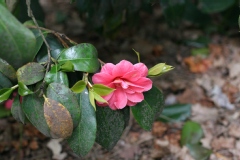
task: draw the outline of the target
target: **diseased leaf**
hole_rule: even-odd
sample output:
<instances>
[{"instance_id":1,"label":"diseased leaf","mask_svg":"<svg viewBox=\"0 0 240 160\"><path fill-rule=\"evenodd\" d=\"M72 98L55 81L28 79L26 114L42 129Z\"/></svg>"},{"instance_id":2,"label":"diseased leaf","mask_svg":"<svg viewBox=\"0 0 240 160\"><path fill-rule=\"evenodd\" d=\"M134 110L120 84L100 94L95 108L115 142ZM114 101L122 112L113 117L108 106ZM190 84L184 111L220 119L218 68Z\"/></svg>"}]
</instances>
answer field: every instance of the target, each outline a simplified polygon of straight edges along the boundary
<instances>
[{"instance_id":1,"label":"diseased leaf","mask_svg":"<svg viewBox=\"0 0 240 160\"><path fill-rule=\"evenodd\" d=\"M100 65L99 64L98 60L98 56L96 48L91 44L86 43L82 43L75 46L69 48L62 51L60 56L58 60L59 63L65 63L68 61L69 61L74 65L74 69L77 71L80 71L92 73L98 70Z\"/></svg>"},{"instance_id":2,"label":"diseased leaf","mask_svg":"<svg viewBox=\"0 0 240 160\"><path fill-rule=\"evenodd\" d=\"M95 92L99 95L101 96L105 96L109 94L115 90L115 89L109 87L101 84L94 84L92 88L93 88L94 92Z\"/></svg>"},{"instance_id":3,"label":"diseased leaf","mask_svg":"<svg viewBox=\"0 0 240 160\"><path fill-rule=\"evenodd\" d=\"M5 89L1 89L0 92L0 103L8 99L13 91L15 89L9 88L3 88Z\"/></svg>"},{"instance_id":4,"label":"diseased leaf","mask_svg":"<svg viewBox=\"0 0 240 160\"><path fill-rule=\"evenodd\" d=\"M151 130L153 122L154 122L155 118L159 116L163 109L163 104L164 102L162 93L160 90L153 86L152 89L147 92L144 93L144 100L141 102L132 107L130 107L134 117L141 127L146 130Z\"/></svg>"},{"instance_id":5,"label":"diseased leaf","mask_svg":"<svg viewBox=\"0 0 240 160\"><path fill-rule=\"evenodd\" d=\"M18 95L15 96L17 97L14 97L13 103L11 109L12 116L18 121L24 124L25 122L25 115L23 111L20 103L20 99Z\"/></svg>"},{"instance_id":6,"label":"diseased leaf","mask_svg":"<svg viewBox=\"0 0 240 160\"><path fill-rule=\"evenodd\" d=\"M46 74L44 79L47 84L54 83L54 82L57 83L63 84L67 86L68 88L69 84L67 74L61 71L58 70L60 69L58 65L54 65L48 73Z\"/></svg>"},{"instance_id":7,"label":"diseased leaf","mask_svg":"<svg viewBox=\"0 0 240 160\"><path fill-rule=\"evenodd\" d=\"M18 82L18 91L19 95L24 96L28 95L29 94L33 94L33 92L29 89L28 88L28 87L21 82Z\"/></svg>"},{"instance_id":8,"label":"diseased leaf","mask_svg":"<svg viewBox=\"0 0 240 160\"><path fill-rule=\"evenodd\" d=\"M49 127L51 136L53 138L66 138L71 136L73 129L73 122L70 114L68 110L60 103L56 101L49 98L44 97L45 101L44 102L44 116Z\"/></svg>"},{"instance_id":9,"label":"diseased leaf","mask_svg":"<svg viewBox=\"0 0 240 160\"><path fill-rule=\"evenodd\" d=\"M116 144L120 138L125 128L126 124L127 121L128 123L129 117L129 111L128 112L125 110L129 110L129 108L130 107L125 107L124 109L120 110L112 110L108 107L97 107L96 115L97 121L97 133L96 142L100 144L100 145L108 150L111 150Z\"/></svg>"},{"instance_id":10,"label":"diseased leaf","mask_svg":"<svg viewBox=\"0 0 240 160\"><path fill-rule=\"evenodd\" d=\"M4 60L0 58L0 72L13 82L15 82L17 80L16 73L15 69L8 63Z\"/></svg>"},{"instance_id":11,"label":"diseased leaf","mask_svg":"<svg viewBox=\"0 0 240 160\"><path fill-rule=\"evenodd\" d=\"M203 136L203 131L200 124L196 122L191 121L187 121L184 125L182 129L181 136L181 144L183 145L192 144L196 144L200 142L200 140Z\"/></svg>"},{"instance_id":12,"label":"diseased leaf","mask_svg":"<svg viewBox=\"0 0 240 160\"><path fill-rule=\"evenodd\" d=\"M23 84L28 85L34 84L40 81L44 78L45 70L45 68L41 65L40 64L35 62L30 62L32 63L29 63L23 66L17 70L17 77L18 81L22 82Z\"/></svg>"},{"instance_id":13,"label":"diseased leaf","mask_svg":"<svg viewBox=\"0 0 240 160\"><path fill-rule=\"evenodd\" d=\"M96 116L95 111L89 100L88 95L89 94L87 89L85 87L85 90L79 94L78 94L81 111L81 117L80 121L78 125L74 130L71 137L68 139L68 143L71 148L74 152L75 153L81 156L85 156L90 151L94 144L96 136L97 125L96 120Z\"/></svg>"},{"instance_id":14,"label":"diseased leaf","mask_svg":"<svg viewBox=\"0 0 240 160\"><path fill-rule=\"evenodd\" d=\"M29 62L34 60L35 55L34 50L36 42L36 41L35 37L32 32L20 23L6 8L1 5L0 6L0 38L1 36L0 43L0 49L1 47L0 57L6 61L10 64L16 69Z\"/></svg>"},{"instance_id":15,"label":"diseased leaf","mask_svg":"<svg viewBox=\"0 0 240 160\"><path fill-rule=\"evenodd\" d=\"M86 88L86 84L83 80L79 80L81 81L76 82L72 88L70 89L75 93L80 93Z\"/></svg>"},{"instance_id":16,"label":"diseased leaf","mask_svg":"<svg viewBox=\"0 0 240 160\"><path fill-rule=\"evenodd\" d=\"M22 105L22 109L29 121L42 133L46 136L51 137L50 131L45 119L44 115L43 104L44 106L44 101L43 97L38 97L38 94L34 93L36 94L31 94L23 97Z\"/></svg>"},{"instance_id":17,"label":"diseased leaf","mask_svg":"<svg viewBox=\"0 0 240 160\"><path fill-rule=\"evenodd\" d=\"M74 129L76 127L77 127L80 120L80 109L78 101L76 95L66 86L62 84L56 83L52 83L48 86L46 94L48 98L52 99L60 103L70 112L73 122Z\"/></svg>"}]
</instances>

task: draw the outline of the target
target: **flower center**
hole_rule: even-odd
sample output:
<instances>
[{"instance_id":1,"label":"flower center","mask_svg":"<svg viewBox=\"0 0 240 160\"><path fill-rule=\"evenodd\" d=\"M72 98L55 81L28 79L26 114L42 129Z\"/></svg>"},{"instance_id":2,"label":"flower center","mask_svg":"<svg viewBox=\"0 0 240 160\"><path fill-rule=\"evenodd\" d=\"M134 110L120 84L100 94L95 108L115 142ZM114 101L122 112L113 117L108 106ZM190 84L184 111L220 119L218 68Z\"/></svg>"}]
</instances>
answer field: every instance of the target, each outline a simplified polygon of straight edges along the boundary
<instances>
[{"instance_id":1,"label":"flower center","mask_svg":"<svg viewBox=\"0 0 240 160\"><path fill-rule=\"evenodd\" d=\"M118 78L117 78L112 82L114 83L116 87L122 87L123 89L127 89L129 87L128 82L122 79Z\"/></svg>"}]
</instances>

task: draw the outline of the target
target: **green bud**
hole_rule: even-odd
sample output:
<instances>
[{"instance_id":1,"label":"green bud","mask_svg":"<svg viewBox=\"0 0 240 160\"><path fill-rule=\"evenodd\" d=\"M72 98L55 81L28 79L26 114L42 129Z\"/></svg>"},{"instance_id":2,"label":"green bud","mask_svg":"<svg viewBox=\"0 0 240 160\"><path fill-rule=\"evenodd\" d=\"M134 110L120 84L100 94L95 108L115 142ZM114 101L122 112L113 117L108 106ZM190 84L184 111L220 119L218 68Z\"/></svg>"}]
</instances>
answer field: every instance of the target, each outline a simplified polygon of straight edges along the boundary
<instances>
[{"instance_id":1,"label":"green bud","mask_svg":"<svg viewBox=\"0 0 240 160\"><path fill-rule=\"evenodd\" d=\"M148 74L149 77L154 77L159 76L175 68L169 65L164 64L166 63L160 63L158 64L153 67L149 69Z\"/></svg>"}]
</instances>

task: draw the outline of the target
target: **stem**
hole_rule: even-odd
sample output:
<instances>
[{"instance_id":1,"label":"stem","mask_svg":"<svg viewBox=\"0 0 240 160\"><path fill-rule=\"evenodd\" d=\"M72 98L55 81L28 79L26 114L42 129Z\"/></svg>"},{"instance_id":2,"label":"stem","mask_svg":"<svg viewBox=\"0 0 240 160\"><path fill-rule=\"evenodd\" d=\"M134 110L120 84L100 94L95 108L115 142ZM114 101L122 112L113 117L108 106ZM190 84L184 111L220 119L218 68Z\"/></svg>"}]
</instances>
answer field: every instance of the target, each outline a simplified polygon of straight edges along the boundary
<instances>
[{"instance_id":1,"label":"stem","mask_svg":"<svg viewBox=\"0 0 240 160\"><path fill-rule=\"evenodd\" d=\"M79 44L78 43L70 39L70 38L63 34L49 29L41 27L39 27L40 30L43 30L53 34L60 40L63 45L63 46L68 48L68 45L64 42L63 38L67 40L71 43L75 45ZM35 28L35 29L38 27L34 26L26 26L29 28Z\"/></svg>"},{"instance_id":2,"label":"stem","mask_svg":"<svg viewBox=\"0 0 240 160\"><path fill-rule=\"evenodd\" d=\"M46 73L45 73L46 75L50 67L51 61L51 52L50 54L51 49L42 32L32 12L30 4L31 4L31 0L26 0L26 3L28 11L28 15L33 21L36 26L36 27L41 35L42 38L47 48L48 58L47 66L46 69Z\"/></svg>"},{"instance_id":3,"label":"stem","mask_svg":"<svg viewBox=\"0 0 240 160\"><path fill-rule=\"evenodd\" d=\"M92 88L92 84L88 81L87 85L91 88Z\"/></svg>"},{"instance_id":4,"label":"stem","mask_svg":"<svg viewBox=\"0 0 240 160\"><path fill-rule=\"evenodd\" d=\"M100 59L97 60L100 62L101 66L105 65L105 63Z\"/></svg>"},{"instance_id":5,"label":"stem","mask_svg":"<svg viewBox=\"0 0 240 160\"><path fill-rule=\"evenodd\" d=\"M11 89L13 89L13 90L19 87L17 86L19 85L14 85L16 86L12 86Z\"/></svg>"}]
</instances>

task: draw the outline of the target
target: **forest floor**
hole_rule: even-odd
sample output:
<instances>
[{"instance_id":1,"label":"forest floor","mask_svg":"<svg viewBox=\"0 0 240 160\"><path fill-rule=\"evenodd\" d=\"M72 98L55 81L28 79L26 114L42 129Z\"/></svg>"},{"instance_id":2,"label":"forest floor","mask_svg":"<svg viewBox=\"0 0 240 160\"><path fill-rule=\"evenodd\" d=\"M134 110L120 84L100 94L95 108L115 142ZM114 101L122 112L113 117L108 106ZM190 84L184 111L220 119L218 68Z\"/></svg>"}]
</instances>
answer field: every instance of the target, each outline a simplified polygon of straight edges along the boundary
<instances>
[{"instance_id":1,"label":"forest floor","mask_svg":"<svg viewBox=\"0 0 240 160\"><path fill-rule=\"evenodd\" d=\"M106 62L118 63L121 59L126 59L136 64L138 58L132 50L132 48L141 53L141 61L149 67L161 62L164 62L175 67L175 69L160 77L153 79L154 85L163 91L166 105L178 103L183 104L191 104L191 115L188 119L199 123L204 131L204 137L200 140L203 146L213 151L209 159L212 160L240 160L240 154L240 62L240 43L237 29L227 32L237 36L214 34L210 35L210 41L207 46L209 53L204 59L195 56L191 56L191 52L194 48L178 41L188 39L194 39L200 36L205 36L204 32L195 28L191 28L180 31L176 29L169 28L167 24L159 20L161 13L156 11L153 16L142 14L142 18L141 27L136 30L132 29L124 29L111 39L106 38L93 32L86 32L85 24L78 16L76 11L70 9L71 5L62 1L50 2L41 0L46 12L46 27L64 33L79 43L86 42L91 43L97 48L100 59ZM158 121L154 123L152 131L144 131L132 118L122 137L112 151L108 151L104 149L96 143L90 153L85 158L80 158L72 152L65 140L52 140L44 136L30 124L22 125L10 117L0 119L0 160L15 160L63 159L70 160L74 159L105 160L149 160L153 159L172 160L193 160L187 148L180 145L181 131L184 122L169 123L165 123ZM58 24L55 20L56 13L53 11L57 8L69 17L64 24Z\"/></svg>"}]
</instances>

